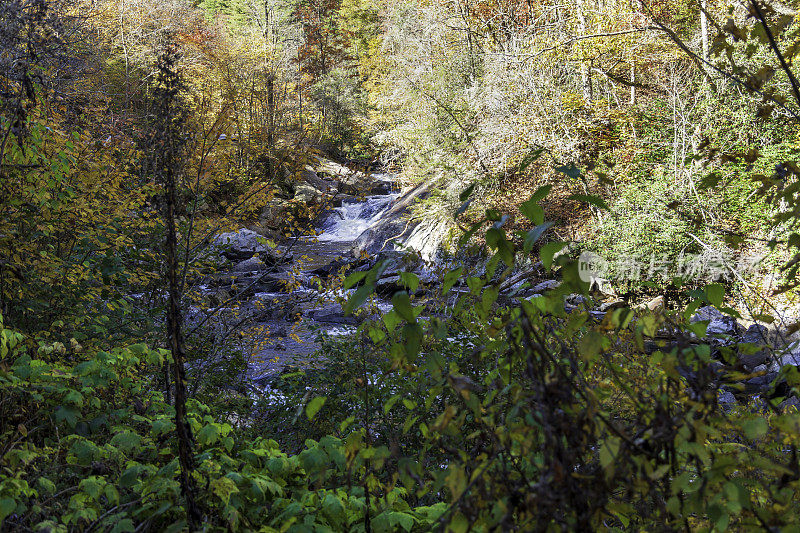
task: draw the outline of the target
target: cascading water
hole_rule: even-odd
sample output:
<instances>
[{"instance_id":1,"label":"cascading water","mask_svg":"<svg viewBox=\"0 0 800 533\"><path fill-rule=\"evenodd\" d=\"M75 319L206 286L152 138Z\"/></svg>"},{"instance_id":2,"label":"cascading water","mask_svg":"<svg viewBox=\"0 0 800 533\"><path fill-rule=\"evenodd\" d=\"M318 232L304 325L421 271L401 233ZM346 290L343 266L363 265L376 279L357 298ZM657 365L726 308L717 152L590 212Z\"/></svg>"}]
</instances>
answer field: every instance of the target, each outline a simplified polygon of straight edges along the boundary
<instances>
[{"instance_id":1,"label":"cascading water","mask_svg":"<svg viewBox=\"0 0 800 533\"><path fill-rule=\"evenodd\" d=\"M335 209L327 216L322 225L323 233L318 236L319 241L342 242L351 242L357 239L363 232L380 219L383 214L390 208L392 203L398 196L397 193L387 195L368 196L364 201L357 201L345 202L342 206Z\"/></svg>"}]
</instances>

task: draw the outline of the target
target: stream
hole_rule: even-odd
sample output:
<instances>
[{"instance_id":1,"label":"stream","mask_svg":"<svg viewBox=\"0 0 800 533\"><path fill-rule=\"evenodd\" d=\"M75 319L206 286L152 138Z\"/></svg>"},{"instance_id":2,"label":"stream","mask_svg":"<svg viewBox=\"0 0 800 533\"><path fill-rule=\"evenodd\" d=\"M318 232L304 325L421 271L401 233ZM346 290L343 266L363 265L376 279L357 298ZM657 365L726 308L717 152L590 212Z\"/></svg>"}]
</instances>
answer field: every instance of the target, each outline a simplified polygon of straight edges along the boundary
<instances>
[{"instance_id":1,"label":"stream","mask_svg":"<svg viewBox=\"0 0 800 533\"><path fill-rule=\"evenodd\" d=\"M319 236L304 238L293 245L292 250L295 260L289 267L294 269L300 287L290 292L265 291L255 293L248 304L256 308L265 319L257 320L257 327L264 328L256 336L267 337L259 347L247 350L253 355L249 367L249 377L257 381L278 372L287 365L312 366L314 353L320 348L320 337L335 337L353 333L357 322L351 317L345 317L335 298L348 296L352 291L322 292L319 280L313 273L332 264L342 265L355 260L352 253L353 244L360 235L378 221L399 195L391 194L369 196L362 200L350 200L331 210L322 218L317 231Z\"/></svg>"}]
</instances>

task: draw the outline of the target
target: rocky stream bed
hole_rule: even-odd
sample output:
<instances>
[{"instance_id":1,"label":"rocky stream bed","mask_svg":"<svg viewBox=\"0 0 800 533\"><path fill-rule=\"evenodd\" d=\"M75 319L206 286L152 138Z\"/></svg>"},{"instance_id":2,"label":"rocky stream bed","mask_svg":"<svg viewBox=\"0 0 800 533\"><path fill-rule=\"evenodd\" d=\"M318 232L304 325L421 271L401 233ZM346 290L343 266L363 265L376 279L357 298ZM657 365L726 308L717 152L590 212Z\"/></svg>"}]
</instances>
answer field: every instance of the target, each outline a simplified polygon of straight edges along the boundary
<instances>
[{"instance_id":1,"label":"rocky stream bed","mask_svg":"<svg viewBox=\"0 0 800 533\"><path fill-rule=\"evenodd\" d=\"M207 318L207 310L194 309L188 319L188 327L205 327L223 337L235 325L247 323L245 339L253 341L245 350L250 350L247 378L258 384L290 365L313 367L321 338L353 334L359 319L344 315L341 304L351 291L330 289L329 278L337 276L343 267L356 270L371 268L380 258L391 261L377 285L379 313L392 309L388 299L400 287L399 272L414 271L423 282L422 291L438 284L436 256L443 233L434 220L411 222L411 205L428 193L423 185L401 191L390 174L354 174L329 161L321 166L327 174L308 169L306 182L296 188L295 199L310 202L339 197L319 216L317 234L270 246L258 232L248 229L217 235L211 250L219 255L222 267L202 289L210 306L219 308L212 321ZM738 382L719 385L718 398L722 405L732 405L758 395L782 395L780 368L785 365L800 366L800 345L778 328L753 323L747 327L710 306L698 309L690 321L708 321L705 338L677 338L667 331L645 345L649 352L703 341L712 345L712 369L723 372L721 349L735 352L736 362L727 366L746 376ZM535 268L514 275L502 285L504 299L533 298L559 285L558 280L541 278L545 273ZM598 321L611 309L625 304L609 294L590 302L578 295L565 295L566 309L587 308ZM225 307L232 294L244 295L239 304ZM657 299L644 305L654 310L664 303ZM358 198L356 187L370 194ZM786 401L800 403L795 397Z\"/></svg>"}]
</instances>

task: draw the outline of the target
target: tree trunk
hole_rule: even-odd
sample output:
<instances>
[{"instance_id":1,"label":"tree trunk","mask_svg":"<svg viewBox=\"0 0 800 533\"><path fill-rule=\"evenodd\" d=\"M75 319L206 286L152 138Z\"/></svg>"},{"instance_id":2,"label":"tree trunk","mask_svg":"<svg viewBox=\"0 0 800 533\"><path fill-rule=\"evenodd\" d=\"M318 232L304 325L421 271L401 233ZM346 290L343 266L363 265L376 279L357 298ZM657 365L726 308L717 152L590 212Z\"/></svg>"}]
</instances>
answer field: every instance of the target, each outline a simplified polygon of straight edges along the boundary
<instances>
[{"instance_id":1,"label":"tree trunk","mask_svg":"<svg viewBox=\"0 0 800 533\"><path fill-rule=\"evenodd\" d=\"M701 0L701 8L700 19L701 31L702 53L702 59L708 62L709 52L708 24L706 11L707 7L707 0Z\"/></svg>"},{"instance_id":2,"label":"tree trunk","mask_svg":"<svg viewBox=\"0 0 800 533\"><path fill-rule=\"evenodd\" d=\"M185 356L182 333L181 298L179 282L176 222L177 184L177 170L180 166L181 148L181 126L183 118L177 96L184 87L176 70L177 52L174 45L169 47L159 56L158 75L160 86L156 91L156 117L152 133L155 170L164 186L164 220L166 229L165 250L168 286L167 331L168 342L173 360L171 365L174 391L175 420L180 468L180 483L186 505L187 525L192 532L200 525L202 517L195 498L192 474L194 466L191 430L187 422L186 411L187 397L184 366Z\"/></svg>"},{"instance_id":3,"label":"tree trunk","mask_svg":"<svg viewBox=\"0 0 800 533\"><path fill-rule=\"evenodd\" d=\"M581 53L580 64L580 71L582 95L584 100L587 104L591 103L592 99L591 72L586 59ZM582 36L587 34L587 22L585 12L585 7L584 0L576 0L576 6L579 34Z\"/></svg>"}]
</instances>

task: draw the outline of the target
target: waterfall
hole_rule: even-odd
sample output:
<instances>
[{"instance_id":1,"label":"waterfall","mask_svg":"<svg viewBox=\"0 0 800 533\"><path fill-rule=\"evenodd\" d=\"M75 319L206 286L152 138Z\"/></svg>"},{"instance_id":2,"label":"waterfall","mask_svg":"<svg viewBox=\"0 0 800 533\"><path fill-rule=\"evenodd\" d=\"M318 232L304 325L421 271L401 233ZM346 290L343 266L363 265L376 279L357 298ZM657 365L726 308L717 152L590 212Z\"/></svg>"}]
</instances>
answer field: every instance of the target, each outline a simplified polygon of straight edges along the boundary
<instances>
[{"instance_id":1,"label":"waterfall","mask_svg":"<svg viewBox=\"0 0 800 533\"><path fill-rule=\"evenodd\" d=\"M345 201L341 207L335 208L324 220L321 227L324 231L318 237L319 241L342 242L351 242L360 236L363 232L380 219L383 214L389 209L392 203L398 196L397 194L369 196L363 201Z\"/></svg>"}]
</instances>

